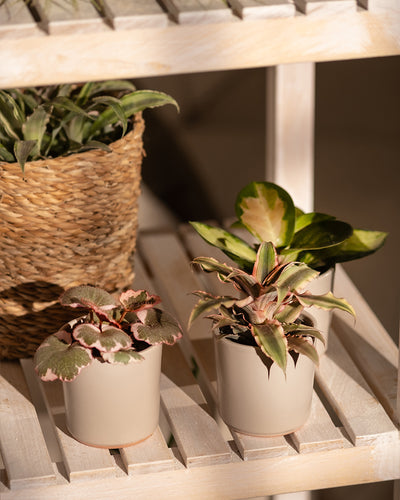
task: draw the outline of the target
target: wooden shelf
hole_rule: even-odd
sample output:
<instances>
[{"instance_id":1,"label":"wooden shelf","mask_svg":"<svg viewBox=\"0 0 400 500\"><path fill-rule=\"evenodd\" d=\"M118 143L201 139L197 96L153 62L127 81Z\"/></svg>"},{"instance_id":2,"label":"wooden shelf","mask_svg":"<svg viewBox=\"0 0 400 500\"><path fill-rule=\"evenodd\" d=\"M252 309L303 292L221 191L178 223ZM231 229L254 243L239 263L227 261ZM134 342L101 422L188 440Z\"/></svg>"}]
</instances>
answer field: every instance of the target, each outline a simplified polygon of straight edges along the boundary
<instances>
[{"instance_id":1,"label":"wooden shelf","mask_svg":"<svg viewBox=\"0 0 400 500\"><path fill-rule=\"evenodd\" d=\"M268 66L297 62L311 62L395 55L400 53L400 7L396 0L297 0L239 0L231 1L232 9L222 0L203 2L199 0L163 0L164 10L156 0L137 0L130 5L123 0L104 0L104 15L100 16L88 2L81 1L79 14L68 8L44 10L45 0L34 0L36 21L29 10L14 0L7 0L0 8L0 87L5 88L66 82L87 81L99 79L126 78Z\"/></svg>"},{"instance_id":2,"label":"wooden shelf","mask_svg":"<svg viewBox=\"0 0 400 500\"><path fill-rule=\"evenodd\" d=\"M358 319L355 325L342 315L335 316L327 353L322 359L317 373L312 413L306 425L299 431L286 437L272 438L252 438L236 433L231 434L219 418L216 409L215 367L208 320L199 320L178 346L164 349L161 390L162 416L159 430L144 443L121 450L102 450L85 446L72 439L65 428L62 392L58 382L42 384L34 374L31 360L0 363L0 428L0 446L3 462L0 472L0 494L2 499L31 499L98 498L216 498L245 498L301 490L307 490L400 478L400 436L396 414L397 348L341 268L336 273L336 293L346 296L356 309ZM166 307L171 308L184 327L195 299L191 292L205 286L211 289L218 286L204 275L198 275L189 264L191 257L204 253L204 242L185 226L178 232L140 234L134 286L148 288L160 294ZM191 374L195 366L198 371L196 380Z\"/></svg>"}]
</instances>

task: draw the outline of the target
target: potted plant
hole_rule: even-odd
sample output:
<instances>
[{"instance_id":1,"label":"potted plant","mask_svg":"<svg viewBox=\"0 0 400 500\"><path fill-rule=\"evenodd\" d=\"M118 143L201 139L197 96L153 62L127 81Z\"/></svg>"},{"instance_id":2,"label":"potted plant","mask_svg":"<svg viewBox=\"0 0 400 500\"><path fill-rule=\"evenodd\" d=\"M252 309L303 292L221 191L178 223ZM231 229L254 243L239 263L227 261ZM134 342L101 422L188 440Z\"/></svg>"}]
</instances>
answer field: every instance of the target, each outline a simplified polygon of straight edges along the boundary
<instances>
[{"instance_id":1,"label":"potted plant","mask_svg":"<svg viewBox=\"0 0 400 500\"><path fill-rule=\"evenodd\" d=\"M277 251L271 242L262 242L259 246L251 273L222 263L213 258L197 257L193 262L206 272L215 272L222 281L232 284L234 288L239 291L239 295L215 296L205 291L193 292L200 297L190 316L189 326L200 314L218 311L208 316L213 322L214 342L216 357L218 400L221 417L229 427L242 433L267 436L288 434L301 427L306 421L310 412L313 387L314 366L319 360L315 342L324 341L323 336L304 313L304 309L313 306L328 310L337 308L354 315L354 309L343 299L336 298L331 292L323 295L314 295L303 289L317 277L319 273L302 262L279 263Z\"/></svg>"},{"instance_id":2,"label":"potted plant","mask_svg":"<svg viewBox=\"0 0 400 500\"><path fill-rule=\"evenodd\" d=\"M271 241L276 247L279 263L283 264L296 261L305 263L313 269L319 271L319 277L310 284L310 291L316 294L323 294L332 289L335 264L364 257L377 251L384 243L387 236L386 232L355 229L349 224L330 215L316 212L305 213L296 207L289 193L276 184L268 182L251 182L240 191L236 199L235 208L237 219L233 226L242 230L252 239L251 243L226 230L199 222L190 222L194 229L210 244L220 249L243 269L249 271L253 267L260 242ZM317 327L327 336L330 323L330 312L313 308L310 313ZM321 343L318 350L323 351Z\"/></svg>"},{"instance_id":3,"label":"potted plant","mask_svg":"<svg viewBox=\"0 0 400 500\"><path fill-rule=\"evenodd\" d=\"M131 445L149 437L157 427L159 415L159 388L161 365L162 344L173 345L181 336L181 330L175 319L168 313L157 307L160 298L143 290L127 290L117 298L99 287L83 285L67 289L60 298L61 305L87 313L64 325L60 330L46 338L39 347L34 356L35 369L43 381L61 380L63 384L67 426L73 437L87 445L108 448L117 448Z\"/></svg>"},{"instance_id":4,"label":"potted plant","mask_svg":"<svg viewBox=\"0 0 400 500\"><path fill-rule=\"evenodd\" d=\"M132 82L119 80L78 84L66 84L32 88L0 90L0 191L2 195L0 206L0 257L4 270L0 278L1 317L0 322L0 358L12 359L32 355L44 337L54 331L55 326L64 321L65 312L57 306L57 297L68 286L90 283L113 292L130 286L134 275L133 256L136 242L138 203L140 191L144 125L142 110L168 104L178 106L173 98L161 92L148 90L136 90Z\"/></svg>"}]
</instances>

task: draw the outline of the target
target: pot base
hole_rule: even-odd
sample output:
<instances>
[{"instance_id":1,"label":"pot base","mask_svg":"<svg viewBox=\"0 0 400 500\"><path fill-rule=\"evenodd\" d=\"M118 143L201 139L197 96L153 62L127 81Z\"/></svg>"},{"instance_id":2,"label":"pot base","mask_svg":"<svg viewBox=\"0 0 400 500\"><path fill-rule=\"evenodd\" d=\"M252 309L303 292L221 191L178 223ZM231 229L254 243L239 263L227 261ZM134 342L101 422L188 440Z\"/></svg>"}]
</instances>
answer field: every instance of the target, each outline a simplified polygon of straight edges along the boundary
<instances>
[{"instance_id":1,"label":"pot base","mask_svg":"<svg viewBox=\"0 0 400 500\"><path fill-rule=\"evenodd\" d=\"M145 441L150 438L153 434L153 433L142 439L127 444L117 445L110 445L112 446L104 445L97 445L88 443L81 440L77 438L71 433L69 429L68 428L69 434L70 432L71 437L80 443L86 446L92 447L100 449L114 449L127 448L141 443Z\"/></svg>"},{"instance_id":2,"label":"pot base","mask_svg":"<svg viewBox=\"0 0 400 500\"><path fill-rule=\"evenodd\" d=\"M299 431L304 425L304 424L292 430L290 430L284 433L268 434L259 434L251 433L237 429L231 426L228 426L229 429L233 431L241 434L247 436L257 438L273 438L285 436Z\"/></svg>"}]
</instances>

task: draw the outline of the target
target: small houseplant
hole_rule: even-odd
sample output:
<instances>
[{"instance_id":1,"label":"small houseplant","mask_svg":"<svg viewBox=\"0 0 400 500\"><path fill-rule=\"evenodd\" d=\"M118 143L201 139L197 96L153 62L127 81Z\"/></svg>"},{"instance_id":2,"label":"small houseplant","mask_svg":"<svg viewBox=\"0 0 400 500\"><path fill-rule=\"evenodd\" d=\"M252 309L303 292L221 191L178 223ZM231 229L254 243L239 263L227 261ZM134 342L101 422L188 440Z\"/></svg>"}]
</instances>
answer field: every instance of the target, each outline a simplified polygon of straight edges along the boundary
<instances>
[{"instance_id":1,"label":"small houseplant","mask_svg":"<svg viewBox=\"0 0 400 500\"><path fill-rule=\"evenodd\" d=\"M233 429L247 434L269 436L286 434L294 431L304 424L310 412L313 386L314 366L319 360L315 342L324 341L323 336L304 313L304 309L313 306L328 310L337 308L354 315L354 309L343 299L336 298L331 292L323 295L312 295L303 289L318 276L318 272L312 269L302 262L279 263L277 251L271 242L262 242L258 249L255 262L251 273L222 263L213 258L197 257L193 262L206 272L215 272L222 281L232 284L241 295L216 296L204 291L195 292L200 298L191 315L189 325L201 314L217 310L216 314L207 315L213 323L217 373L218 399L221 417Z\"/></svg>"},{"instance_id":2,"label":"small houseplant","mask_svg":"<svg viewBox=\"0 0 400 500\"><path fill-rule=\"evenodd\" d=\"M295 261L303 262L320 273L319 277L310 284L310 291L316 294L323 294L333 289L334 268L336 264L364 257L377 251L384 243L387 236L386 232L356 229L346 222L338 220L333 216L321 213L304 213L296 207L289 193L279 186L270 182L251 182L240 191L236 199L235 208L237 221L232 225L246 234L245 240L224 229L199 222L191 222L194 229L210 244L221 250L228 256L243 270L251 271L256 259L257 249L262 241L271 241L276 247L279 263L283 264ZM316 325L327 337L330 324L330 312L313 308L310 313ZM323 353L323 345L319 344L318 350Z\"/></svg>"},{"instance_id":3,"label":"small houseplant","mask_svg":"<svg viewBox=\"0 0 400 500\"><path fill-rule=\"evenodd\" d=\"M43 338L52 332L58 324L65 321L63 308L58 307L57 298L67 286L90 283L113 292L129 287L134 277L133 262L138 221L138 201L140 193L144 122L142 110L168 104L179 107L173 98L161 92L136 89L131 82L118 80L77 84L66 84L32 88L0 90L0 191L2 195L0 206L0 257L4 271L0 278L0 358L11 359L32 355Z\"/></svg>"},{"instance_id":4,"label":"small houseplant","mask_svg":"<svg viewBox=\"0 0 400 500\"><path fill-rule=\"evenodd\" d=\"M34 366L43 381L61 380L63 384L67 427L76 439L88 445L109 448L128 446L149 437L158 425L159 409L159 385L161 366L161 348L163 343L173 345L181 336L181 330L175 319L168 313L157 307L160 298L143 290L128 290L122 293L118 299L104 290L96 287L84 285L67 289L59 299L63 306L82 311L86 314L69 322L58 331L45 339L34 354Z\"/></svg>"}]
</instances>

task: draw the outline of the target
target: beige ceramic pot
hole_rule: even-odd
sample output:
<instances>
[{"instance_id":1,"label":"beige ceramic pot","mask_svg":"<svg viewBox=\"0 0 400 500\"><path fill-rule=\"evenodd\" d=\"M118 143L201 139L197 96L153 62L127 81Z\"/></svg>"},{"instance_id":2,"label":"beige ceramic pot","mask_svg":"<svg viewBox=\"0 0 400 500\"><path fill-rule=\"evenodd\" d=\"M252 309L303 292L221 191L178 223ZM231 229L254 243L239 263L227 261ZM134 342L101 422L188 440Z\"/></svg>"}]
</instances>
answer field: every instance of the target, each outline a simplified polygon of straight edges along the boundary
<instances>
[{"instance_id":1,"label":"beige ceramic pot","mask_svg":"<svg viewBox=\"0 0 400 500\"><path fill-rule=\"evenodd\" d=\"M268 358L262 353L260 348L243 345L223 337L214 336L214 342L216 357L218 397L220 414L225 423L234 430L251 435L269 436L284 435L295 431L304 425L310 413L313 388L314 372L314 364L306 356L299 356L296 365L289 354L287 366L286 379L282 370L274 363L267 368Z\"/></svg>"},{"instance_id":2,"label":"beige ceramic pot","mask_svg":"<svg viewBox=\"0 0 400 500\"><path fill-rule=\"evenodd\" d=\"M307 316L310 316L316 328L321 332L325 339L325 346L321 341L317 341L315 346L319 355L323 354L326 351L328 343L328 338L332 315L332 311L324 310L313 306L307 309ZM321 295L333 290L334 272L334 268L332 268L323 273L306 286L306 290L315 295Z\"/></svg>"},{"instance_id":3,"label":"beige ceramic pot","mask_svg":"<svg viewBox=\"0 0 400 500\"><path fill-rule=\"evenodd\" d=\"M96 360L89 366L83 369L73 382L63 382L67 426L72 436L82 443L92 446L108 448L117 448L127 446L144 440L154 432L158 424L159 412L162 344L152 346L141 352L145 359L127 365L106 363Z\"/></svg>"}]
</instances>

